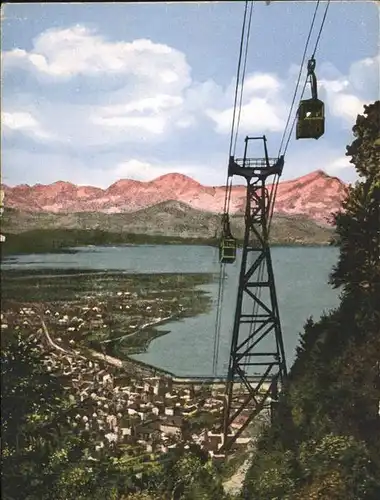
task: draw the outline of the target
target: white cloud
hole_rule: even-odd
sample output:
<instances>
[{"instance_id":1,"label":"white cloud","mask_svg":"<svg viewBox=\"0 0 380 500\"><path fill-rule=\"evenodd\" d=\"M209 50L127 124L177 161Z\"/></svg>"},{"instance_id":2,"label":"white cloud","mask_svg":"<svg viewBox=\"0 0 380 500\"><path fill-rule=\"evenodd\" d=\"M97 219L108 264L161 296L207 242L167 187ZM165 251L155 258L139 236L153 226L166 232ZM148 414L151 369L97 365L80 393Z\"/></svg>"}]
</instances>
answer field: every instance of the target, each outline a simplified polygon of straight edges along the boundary
<instances>
[{"instance_id":1,"label":"white cloud","mask_svg":"<svg viewBox=\"0 0 380 500\"><path fill-rule=\"evenodd\" d=\"M365 102L361 100L357 97L355 95L342 93L337 93L330 101L330 105L332 113L336 116L339 116L346 120L347 123L351 128L357 116L357 115L362 113Z\"/></svg>"},{"instance_id":2,"label":"white cloud","mask_svg":"<svg viewBox=\"0 0 380 500\"><path fill-rule=\"evenodd\" d=\"M115 180L126 178L136 180L144 181L148 181L172 171L167 165L157 163L155 164L150 162L137 160L137 158L118 163L112 171L112 175Z\"/></svg>"},{"instance_id":3,"label":"white cloud","mask_svg":"<svg viewBox=\"0 0 380 500\"><path fill-rule=\"evenodd\" d=\"M341 118L346 128L351 128L356 119L357 115L363 112L364 100L349 92L351 85L349 81L345 78L334 80L319 80L319 88L325 90L326 94L325 101L332 115L336 117Z\"/></svg>"},{"instance_id":4,"label":"white cloud","mask_svg":"<svg viewBox=\"0 0 380 500\"><path fill-rule=\"evenodd\" d=\"M277 131L281 131L286 123L283 118L279 116L278 111L275 107L262 98L251 98L247 104L243 105L241 110L240 129L243 132L256 132ZM207 111L208 116L216 123L216 131L220 133L228 133L231 129L233 113L233 109L231 106L230 108L220 112L212 110Z\"/></svg>"},{"instance_id":5,"label":"white cloud","mask_svg":"<svg viewBox=\"0 0 380 500\"><path fill-rule=\"evenodd\" d=\"M73 78L79 75L92 79L92 85L99 85L99 92L94 92L97 101L92 104L61 104L51 101L38 102L33 96L23 100L35 105L22 106L28 113L38 116L43 129L51 131L56 140L74 147L99 146L151 141L156 144L173 134L175 130L188 128L210 121L218 134L229 134L232 121L232 106L235 83L233 79L225 89L212 80L203 82L192 82L190 68L183 53L167 45L144 39L130 41L110 41L94 30L80 25L68 28L47 30L36 37L32 50L14 49L3 54L5 70L18 66L30 71L39 78L44 77L43 84L51 84ZM275 73L256 72L247 75L241 112L240 129L241 133L256 133L281 132L284 128L298 67L291 65L287 78L281 81ZM366 84L357 76L361 71L373 72L378 60L368 58L352 65L349 75L343 76L330 64L321 65L328 77L319 81L320 88L325 94L326 103L332 115L341 118L345 127L351 127L364 102L354 89ZM109 92L102 90L116 73L122 86L118 90ZM36 140L44 138L41 125L38 133L31 134ZM14 96L15 107L21 108Z\"/></svg>"},{"instance_id":6,"label":"white cloud","mask_svg":"<svg viewBox=\"0 0 380 500\"><path fill-rule=\"evenodd\" d=\"M98 116L94 116L90 118L93 124L116 128L125 129L129 128L134 129L138 128L146 132L159 135L162 134L165 129L165 119L162 117L138 117L120 116L104 117Z\"/></svg>"},{"instance_id":7,"label":"white cloud","mask_svg":"<svg viewBox=\"0 0 380 500\"><path fill-rule=\"evenodd\" d=\"M346 156L342 156L337 158L329 163L326 170L327 171L332 174L338 174L343 170L347 169L348 168L353 169L353 165L350 163L350 159Z\"/></svg>"},{"instance_id":8,"label":"white cloud","mask_svg":"<svg viewBox=\"0 0 380 500\"><path fill-rule=\"evenodd\" d=\"M348 75L336 75L335 78L327 78L319 80L319 85L326 93L326 102L333 116L340 118L346 128L351 128L356 119L357 115L363 113L363 105L374 99L374 90L378 94L380 89L379 84L380 72L379 68L380 56L376 56L372 58L367 58L354 62L350 67Z\"/></svg>"},{"instance_id":9,"label":"white cloud","mask_svg":"<svg viewBox=\"0 0 380 500\"><path fill-rule=\"evenodd\" d=\"M47 30L34 39L32 51L27 51L19 48L3 53L3 66L6 71L16 67L29 71L45 85L52 85L80 76L93 79L91 85L99 85L99 92L92 93L97 100L92 104L76 105L72 104L62 105L52 101L38 104L39 112L48 123L48 130L52 129L60 142L88 146L119 143L123 141L131 141L162 140L164 135L175 127L184 128L192 125L194 117L185 109L184 94L191 83L190 68L183 53L167 45L153 42L147 39L140 39L129 42L121 41L109 41L95 31L84 26L78 25L70 28ZM118 75L121 86L117 91L107 92L104 88L114 75ZM31 96L23 100L30 103L36 100ZM16 104L20 96L14 96Z\"/></svg>"},{"instance_id":10,"label":"white cloud","mask_svg":"<svg viewBox=\"0 0 380 500\"><path fill-rule=\"evenodd\" d=\"M183 103L183 98L180 96L172 96L165 94L158 94L155 96L136 100L123 104L97 107L90 115L89 119L93 124L108 127L115 127L133 129L137 128L148 133L159 135L164 133L169 124L168 115L164 112L176 112ZM177 126L184 128L190 124L183 119Z\"/></svg>"},{"instance_id":11,"label":"white cloud","mask_svg":"<svg viewBox=\"0 0 380 500\"><path fill-rule=\"evenodd\" d=\"M281 84L278 79L276 75L265 73L257 73L248 77L244 85L244 91L249 94L252 92L263 91L267 93L271 91L277 91L281 89Z\"/></svg>"},{"instance_id":12,"label":"white cloud","mask_svg":"<svg viewBox=\"0 0 380 500\"><path fill-rule=\"evenodd\" d=\"M125 178L143 181L149 181L166 174L175 172L192 177L196 180L206 184L212 184L215 177L215 171L220 170L219 166L207 164L207 170L203 164L184 162L180 160L176 162L175 161L165 162L158 160L148 160L131 159L117 163L115 167L111 168L109 177L112 182ZM219 178L224 180L224 173Z\"/></svg>"},{"instance_id":13,"label":"white cloud","mask_svg":"<svg viewBox=\"0 0 380 500\"><path fill-rule=\"evenodd\" d=\"M164 44L155 43L148 39L138 39L131 42L110 42L94 30L82 25L78 25L64 29L56 28L45 31L35 38L33 42L34 46L31 52L19 49L3 52L3 64L5 68L16 65L59 79L66 79L85 74L94 76L114 74L127 74L150 79L154 78L158 84L162 83L166 84L189 83L189 69L184 54Z\"/></svg>"},{"instance_id":14,"label":"white cloud","mask_svg":"<svg viewBox=\"0 0 380 500\"><path fill-rule=\"evenodd\" d=\"M269 131L276 132L283 130L285 123L287 108L281 92L283 85L276 75L264 73L254 73L248 76L244 88L243 101L241 109L240 124L240 128L241 132L265 132ZM207 116L213 120L215 124L217 132L225 134L229 133L231 129L233 114L233 107L230 106L224 109L213 108L209 107L206 111ZM230 93L232 85L225 91Z\"/></svg>"},{"instance_id":15,"label":"white cloud","mask_svg":"<svg viewBox=\"0 0 380 500\"><path fill-rule=\"evenodd\" d=\"M47 133L41 126L41 124L33 117L31 113L18 111L12 112L3 111L1 115L2 121L2 127L5 132L22 132L40 139L48 139L52 138L51 134Z\"/></svg>"},{"instance_id":16,"label":"white cloud","mask_svg":"<svg viewBox=\"0 0 380 500\"><path fill-rule=\"evenodd\" d=\"M376 88L380 91L380 55L373 57L368 57L353 63L350 68L349 75L349 79L353 88L357 91L361 92L365 94L371 88Z\"/></svg>"},{"instance_id":17,"label":"white cloud","mask_svg":"<svg viewBox=\"0 0 380 500\"><path fill-rule=\"evenodd\" d=\"M28 128L34 128L38 126L37 122L30 113L19 112L11 113L7 112L2 112L2 125L13 130L18 130Z\"/></svg>"},{"instance_id":18,"label":"white cloud","mask_svg":"<svg viewBox=\"0 0 380 500\"><path fill-rule=\"evenodd\" d=\"M183 98L179 96L172 96L165 94L157 94L156 96L132 101L124 105L106 106L100 109L100 111L107 115L117 115L126 113L151 111L155 113L158 113L167 109L175 108L183 103Z\"/></svg>"}]
</instances>

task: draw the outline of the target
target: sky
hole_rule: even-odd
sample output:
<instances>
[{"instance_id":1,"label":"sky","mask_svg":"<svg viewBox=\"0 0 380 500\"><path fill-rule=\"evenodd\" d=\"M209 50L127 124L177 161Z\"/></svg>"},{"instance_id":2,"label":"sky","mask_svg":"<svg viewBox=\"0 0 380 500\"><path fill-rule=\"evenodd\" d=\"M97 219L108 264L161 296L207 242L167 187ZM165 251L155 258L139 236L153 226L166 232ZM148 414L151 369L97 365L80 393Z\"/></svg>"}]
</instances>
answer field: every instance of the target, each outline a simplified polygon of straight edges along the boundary
<instances>
[{"instance_id":1,"label":"sky","mask_svg":"<svg viewBox=\"0 0 380 500\"><path fill-rule=\"evenodd\" d=\"M151 180L166 173L177 172L190 176L205 185L223 185L226 179L235 84L244 2L220 2L7 4L2 6L2 115L1 119L2 151L2 182L9 186L20 184L49 184L60 180L105 188L120 179ZM379 98L379 10L375 2L332 0L316 54L316 71L319 95L326 105L326 134L318 140L296 140L293 132L285 158L283 180L291 179L320 169L347 182L356 181L356 173L345 154L346 146L353 141L352 127L363 106ZM266 135L270 157L277 157L293 95L304 48L316 2L276 1L267 6L265 2L255 2L253 13L236 156L242 156L245 135ZM326 4L321 1L307 56L311 56ZM254 151L251 156L262 156L261 151ZM304 98L312 96L308 86Z\"/></svg>"}]
</instances>

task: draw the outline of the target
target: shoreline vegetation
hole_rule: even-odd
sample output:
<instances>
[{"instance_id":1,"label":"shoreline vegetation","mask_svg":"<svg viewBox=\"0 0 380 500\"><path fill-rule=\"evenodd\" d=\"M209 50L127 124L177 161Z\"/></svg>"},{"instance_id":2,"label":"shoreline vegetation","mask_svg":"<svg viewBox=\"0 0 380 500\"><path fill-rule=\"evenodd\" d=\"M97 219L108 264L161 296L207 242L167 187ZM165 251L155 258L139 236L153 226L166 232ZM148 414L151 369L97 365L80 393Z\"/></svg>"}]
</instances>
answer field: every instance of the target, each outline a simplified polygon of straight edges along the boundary
<instances>
[{"instance_id":1,"label":"shoreline vegetation","mask_svg":"<svg viewBox=\"0 0 380 500\"><path fill-rule=\"evenodd\" d=\"M1 246L1 250L2 256L7 256L38 253L75 253L75 248L93 246L112 246L178 244L197 245L205 245L216 246L218 243L216 239L198 238L184 238L172 236L125 233L117 233L100 230L56 229L36 229L16 234L8 233L3 233L6 239Z\"/></svg>"},{"instance_id":2,"label":"shoreline vegetation","mask_svg":"<svg viewBox=\"0 0 380 500\"><path fill-rule=\"evenodd\" d=\"M6 239L1 245L1 258L27 254L56 253L76 253L75 248L93 246L117 246L140 245L197 245L219 247L219 238L190 238L157 234L116 233L100 230L62 229L35 229L18 233L2 233ZM320 242L304 241L289 237L273 241L271 246L298 246L313 247L328 246L333 244L333 240ZM242 246L242 239L237 239L238 248Z\"/></svg>"}]
</instances>

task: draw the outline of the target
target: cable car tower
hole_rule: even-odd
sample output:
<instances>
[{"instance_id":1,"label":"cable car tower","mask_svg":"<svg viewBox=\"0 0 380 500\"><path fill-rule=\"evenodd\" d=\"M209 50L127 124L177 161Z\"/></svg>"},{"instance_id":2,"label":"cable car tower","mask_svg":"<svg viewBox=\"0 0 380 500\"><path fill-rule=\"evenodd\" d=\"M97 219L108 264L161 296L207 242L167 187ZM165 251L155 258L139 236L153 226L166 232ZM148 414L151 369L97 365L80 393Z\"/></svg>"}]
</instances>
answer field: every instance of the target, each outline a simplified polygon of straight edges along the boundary
<instances>
[{"instance_id":1,"label":"cable car tower","mask_svg":"<svg viewBox=\"0 0 380 500\"><path fill-rule=\"evenodd\" d=\"M267 181L281 176L285 158L272 159L268 157L266 137L261 137L246 137L244 155L241 159L230 157L228 172L229 176L239 176L245 179L247 185L245 215L245 231L242 252L240 273L225 395L225 405L223 431L223 442L220 452L226 452L258 413L268 406L269 398L277 399L278 385L282 383L286 374L286 364L269 242L270 224L273 212L273 205L277 183L273 183L268 188ZM262 141L264 155L259 158L248 158L250 141ZM237 432L231 435L231 427L237 422L241 423Z\"/></svg>"}]
</instances>

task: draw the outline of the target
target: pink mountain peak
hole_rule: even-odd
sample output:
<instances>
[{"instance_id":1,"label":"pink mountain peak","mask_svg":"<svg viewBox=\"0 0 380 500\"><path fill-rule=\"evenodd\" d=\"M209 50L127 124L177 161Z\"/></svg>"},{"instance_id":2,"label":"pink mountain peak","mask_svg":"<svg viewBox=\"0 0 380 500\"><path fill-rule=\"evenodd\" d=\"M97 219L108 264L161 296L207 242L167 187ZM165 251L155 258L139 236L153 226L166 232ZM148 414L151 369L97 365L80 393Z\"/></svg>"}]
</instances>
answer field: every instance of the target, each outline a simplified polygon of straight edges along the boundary
<instances>
[{"instance_id":1,"label":"pink mountain peak","mask_svg":"<svg viewBox=\"0 0 380 500\"><path fill-rule=\"evenodd\" d=\"M141 181L136 180L132 179L120 179L112 184L106 189L108 190L121 189L130 187L131 186L141 185L144 183Z\"/></svg>"},{"instance_id":2,"label":"pink mountain peak","mask_svg":"<svg viewBox=\"0 0 380 500\"><path fill-rule=\"evenodd\" d=\"M157 185L165 186L169 187L181 185L188 186L196 186L198 187L202 185L197 181L190 177L180 173L174 172L176 173L169 173L158 177L151 182Z\"/></svg>"}]
</instances>

